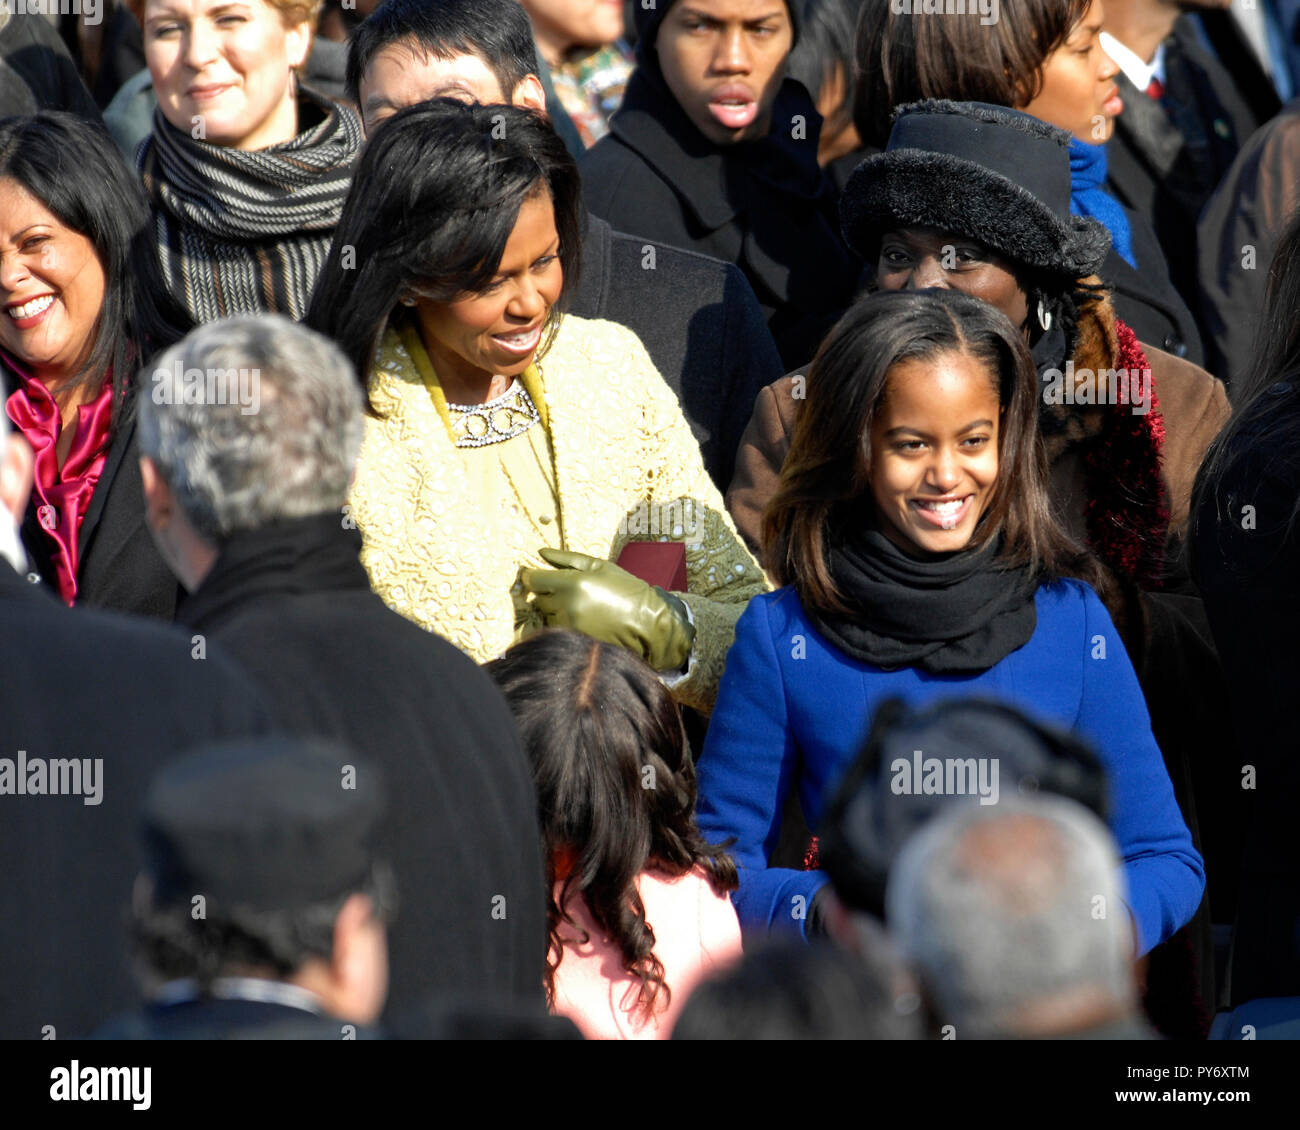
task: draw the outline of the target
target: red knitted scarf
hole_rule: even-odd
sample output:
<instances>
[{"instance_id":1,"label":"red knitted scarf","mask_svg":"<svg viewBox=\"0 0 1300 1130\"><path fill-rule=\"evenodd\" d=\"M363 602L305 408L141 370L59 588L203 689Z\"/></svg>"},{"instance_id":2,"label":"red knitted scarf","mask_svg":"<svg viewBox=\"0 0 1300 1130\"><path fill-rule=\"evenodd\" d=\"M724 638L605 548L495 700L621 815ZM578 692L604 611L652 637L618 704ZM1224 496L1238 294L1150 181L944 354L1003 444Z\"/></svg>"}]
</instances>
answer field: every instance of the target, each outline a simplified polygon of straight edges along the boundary
<instances>
[{"instance_id":1,"label":"red knitted scarf","mask_svg":"<svg viewBox=\"0 0 1300 1130\"><path fill-rule=\"evenodd\" d=\"M1097 442L1090 444L1084 459L1087 500L1085 510L1090 547L1117 573L1132 578L1143 589L1159 587L1170 515L1159 470L1165 431L1148 360L1133 331L1117 317L1115 324L1119 347L1115 368L1127 372L1132 380L1144 380L1149 391L1149 411L1139 415L1131 404L1112 404Z\"/></svg>"}]
</instances>

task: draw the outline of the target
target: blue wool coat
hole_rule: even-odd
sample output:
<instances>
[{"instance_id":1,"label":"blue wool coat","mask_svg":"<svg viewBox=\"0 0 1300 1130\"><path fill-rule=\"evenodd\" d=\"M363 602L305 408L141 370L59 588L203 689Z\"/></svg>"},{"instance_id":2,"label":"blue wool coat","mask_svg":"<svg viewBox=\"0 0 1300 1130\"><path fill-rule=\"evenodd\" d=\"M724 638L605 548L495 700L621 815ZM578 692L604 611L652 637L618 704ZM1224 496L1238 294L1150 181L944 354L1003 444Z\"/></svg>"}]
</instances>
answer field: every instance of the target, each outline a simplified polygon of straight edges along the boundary
<instances>
[{"instance_id":1,"label":"blue wool coat","mask_svg":"<svg viewBox=\"0 0 1300 1130\"><path fill-rule=\"evenodd\" d=\"M1124 879L1143 954L1192 918L1205 890L1203 864L1179 811L1135 673L1118 634L1094 590L1079 581L1063 580L1041 587L1036 595L1037 627L1029 642L980 675L937 676L914 667L887 671L844 655L816 630L791 587L753 598L738 623L699 767L699 826L711 843L737 838L730 850L740 869L740 887L732 896L746 932L803 929L791 908L808 905L827 880L824 874L766 867L778 839L782 809L789 791L796 788L810 827L816 829L838 782L860 750L876 707L891 695L919 707L947 697L972 696L1001 698L1042 720L1069 728L1088 741L1109 773L1112 829L1124 862Z\"/></svg>"}]
</instances>

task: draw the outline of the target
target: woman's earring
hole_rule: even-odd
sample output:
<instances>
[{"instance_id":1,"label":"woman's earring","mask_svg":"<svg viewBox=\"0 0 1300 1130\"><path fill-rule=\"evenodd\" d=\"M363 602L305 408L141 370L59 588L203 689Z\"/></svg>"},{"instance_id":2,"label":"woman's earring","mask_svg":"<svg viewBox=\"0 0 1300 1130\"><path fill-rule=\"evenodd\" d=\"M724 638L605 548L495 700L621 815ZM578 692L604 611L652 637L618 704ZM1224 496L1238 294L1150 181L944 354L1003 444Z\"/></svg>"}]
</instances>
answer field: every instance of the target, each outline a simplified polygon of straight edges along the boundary
<instances>
[{"instance_id":1,"label":"woman's earring","mask_svg":"<svg viewBox=\"0 0 1300 1130\"><path fill-rule=\"evenodd\" d=\"M400 299L400 302L407 307L414 307L416 303L415 298L407 296Z\"/></svg>"},{"instance_id":2,"label":"woman's earring","mask_svg":"<svg viewBox=\"0 0 1300 1130\"><path fill-rule=\"evenodd\" d=\"M1052 317L1050 313L1046 308L1044 299L1040 297L1037 307L1037 315L1039 323L1043 331L1046 332L1050 330L1052 325Z\"/></svg>"}]
</instances>

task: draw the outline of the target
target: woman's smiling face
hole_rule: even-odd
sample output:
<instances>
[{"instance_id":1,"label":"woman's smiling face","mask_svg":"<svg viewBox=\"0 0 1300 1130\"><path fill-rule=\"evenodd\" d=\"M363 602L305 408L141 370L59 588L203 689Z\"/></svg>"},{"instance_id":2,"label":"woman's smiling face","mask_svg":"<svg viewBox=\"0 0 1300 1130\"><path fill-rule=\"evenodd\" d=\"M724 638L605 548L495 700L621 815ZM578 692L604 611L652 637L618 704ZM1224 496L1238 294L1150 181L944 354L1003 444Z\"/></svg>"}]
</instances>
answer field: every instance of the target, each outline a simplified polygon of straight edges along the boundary
<instances>
[{"instance_id":1,"label":"woman's smiling face","mask_svg":"<svg viewBox=\"0 0 1300 1130\"><path fill-rule=\"evenodd\" d=\"M999 428L1001 414L996 375L966 352L948 351L923 359L910 359L897 363L888 374L885 391L870 429L870 483L884 533L904 551L915 556L957 551L968 545L997 485Z\"/></svg>"},{"instance_id":2,"label":"woman's smiling face","mask_svg":"<svg viewBox=\"0 0 1300 1130\"><path fill-rule=\"evenodd\" d=\"M92 241L64 224L39 200L13 178L0 178L0 303L5 307L0 322L0 347L50 388L77 374L92 351L107 284L103 267Z\"/></svg>"},{"instance_id":3,"label":"woman's smiling face","mask_svg":"<svg viewBox=\"0 0 1300 1130\"><path fill-rule=\"evenodd\" d=\"M291 70L305 62L312 37L309 22L287 27L280 12L264 0L148 0L145 8L144 33L145 60L151 73L160 108L171 125L193 136L212 144L253 151L292 140L297 129Z\"/></svg>"},{"instance_id":4,"label":"woman's smiling face","mask_svg":"<svg viewBox=\"0 0 1300 1130\"><path fill-rule=\"evenodd\" d=\"M544 326L563 289L563 271L559 257L559 238L550 194L543 185L523 202L494 279L485 290L446 303L421 298L415 303L422 338L441 381L474 387L496 375L517 376L530 365L542 340Z\"/></svg>"}]
</instances>

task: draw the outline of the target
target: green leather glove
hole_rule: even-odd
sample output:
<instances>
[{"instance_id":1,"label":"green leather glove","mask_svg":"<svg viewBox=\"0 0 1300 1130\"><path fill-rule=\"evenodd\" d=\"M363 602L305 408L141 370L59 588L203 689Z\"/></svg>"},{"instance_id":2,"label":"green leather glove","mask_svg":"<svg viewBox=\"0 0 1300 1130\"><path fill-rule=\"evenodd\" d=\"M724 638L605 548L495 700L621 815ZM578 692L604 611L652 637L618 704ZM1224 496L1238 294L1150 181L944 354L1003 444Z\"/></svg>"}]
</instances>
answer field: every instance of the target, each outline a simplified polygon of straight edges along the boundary
<instances>
[{"instance_id":1,"label":"green leather glove","mask_svg":"<svg viewBox=\"0 0 1300 1130\"><path fill-rule=\"evenodd\" d=\"M637 578L611 562L580 553L546 548L539 553L555 570L520 568L518 582L523 600L532 595L532 609L546 627L571 628L602 641L620 646L639 655L656 671L676 671L684 668L693 647L695 631L682 600Z\"/></svg>"}]
</instances>

